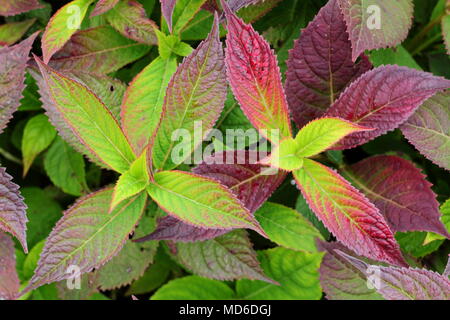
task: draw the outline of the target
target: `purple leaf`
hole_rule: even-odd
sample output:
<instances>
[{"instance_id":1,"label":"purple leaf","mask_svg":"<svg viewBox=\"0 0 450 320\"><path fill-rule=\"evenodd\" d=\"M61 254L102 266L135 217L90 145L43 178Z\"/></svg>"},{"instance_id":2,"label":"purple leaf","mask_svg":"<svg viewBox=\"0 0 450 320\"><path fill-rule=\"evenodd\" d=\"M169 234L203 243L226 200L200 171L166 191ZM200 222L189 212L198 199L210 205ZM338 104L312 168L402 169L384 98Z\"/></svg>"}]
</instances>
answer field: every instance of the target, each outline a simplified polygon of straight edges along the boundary
<instances>
[{"instance_id":1,"label":"purple leaf","mask_svg":"<svg viewBox=\"0 0 450 320\"><path fill-rule=\"evenodd\" d=\"M0 86L0 134L2 132L11 118L13 113L16 111L20 104L20 100L22 97L22 92L25 87L24 82L26 65L29 58L29 53L33 43L39 32L37 32L18 44L11 47L4 47L0 48L0 77L1 81Z\"/></svg>"},{"instance_id":2,"label":"purple leaf","mask_svg":"<svg viewBox=\"0 0 450 320\"><path fill-rule=\"evenodd\" d=\"M434 163L450 171L450 90L440 93L438 93L424 102L419 108L401 127L402 132L411 144L413 144L419 151L422 154Z\"/></svg>"},{"instance_id":3,"label":"purple leaf","mask_svg":"<svg viewBox=\"0 0 450 320\"><path fill-rule=\"evenodd\" d=\"M1 0L0 11L0 16L8 16L17 15L28 11L37 9L45 7L43 5L39 3L39 0L3 0L2 2Z\"/></svg>"},{"instance_id":4,"label":"purple leaf","mask_svg":"<svg viewBox=\"0 0 450 320\"><path fill-rule=\"evenodd\" d=\"M431 189L432 184L426 180L426 176L409 161L396 156L387 156L382 155L371 157L352 165L347 169L342 170L354 182L354 186L361 190L378 208L385 217L393 232L399 231L403 232L410 231L428 231L437 233L449 238L450 236L440 219L439 204L436 199L436 195Z\"/></svg>"},{"instance_id":5,"label":"purple leaf","mask_svg":"<svg viewBox=\"0 0 450 320\"><path fill-rule=\"evenodd\" d=\"M365 274L377 291L387 300L450 300L450 279L435 272L423 269L411 268L387 267L370 265L354 257L348 255L341 251L335 250L355 267Z\"/></svg>"},{"instance_id":6,"label":"purple leaf","mask_svg":"<svg viewBox=\"0 0 450 320\"><path fill-rule=\"evenodd\" d=\"M0 231L0 296L0 300L11 300L15 299L19 290L20 284L16 270L16 261L14 243L11 238L7 234Z\"/></svg>"},{"instance_id":7,"label":"purple leaf","mask_svg":"<svg viewBox=\"0 0 450 320\"><path fill-rule=\"evenodd\" d=\"M120 0L99 0L96 5L94 9L92 11L90 17L94 17L95 16L100 15L112 9L119 1Z\"/></svg>"},{"instance_id":8,"label":"purple leaf","mask_svg":"<svg viewBox=\"0 0 450 320\"><path fill-rule=\"evenodd\" d=\"M346 149L355 147L363 144L387 132L396 128L408 119L421 104L437 92L450 87L450 81L432 74L404 67L392 65L378 67L365 73L350 85L324 115L328 117L339 117L366 127L375 129L371 131L353 133L346 137L337 144L335 149Z\"/></svg>"},{"instance_id":9,"label":"purple leaf","mask_svg":"<svg viewBox=\"0 0 450 320\"><path fill-rule=\"evenodd\" d=\"M446 267L443 273L443 276L448 278L449 276L450 278L450 253L448 256L448 259Z\"/></svg>"},{"instance_id":10,"label":"purple leaf","mask_svg":"<svg viewBox=\"0 0 450 320\"><path fill-rule=\"evenodd\" d=\"M176 2L176 0L160 0L161 4L161 8L162 12L163 15L166 20L170 32L172 32L172 18L173 12Z\"/></svg>"},{"instance_id":11,"label":"purple leaf","mask_svg":"<svg viewBox=\"0 0 450 320\"><path fill-rule=\"evenodd\" d=\"M19 191L19 187L11 181L12 177L8 174L6 172L5 168L0 167L0 230L8 232L15 236L20 242L25 252L28 252L26 238L26 224L28 220L26 216L26 210L27 208Z\"/></svg>"},{"instance_id":12,"label":"purple leaf","mask_svg":"<svg viewBox=\"0 0 450 320\"><path fill-rule=\"evenodd\" d=\"M301 128L313 119L321 117L339 96L342 91L355 79L372 67L367 57L363 56L359 64L354 64L351 59L351 45L343 18L339 8L337 0L330 0L327 5L322 8L312 22L303 30L299 39L295 41L294 48L290 51L287 63L288 69L286 75L286 93L290 110L296 124Z\"/></svg>"}]
</instances>

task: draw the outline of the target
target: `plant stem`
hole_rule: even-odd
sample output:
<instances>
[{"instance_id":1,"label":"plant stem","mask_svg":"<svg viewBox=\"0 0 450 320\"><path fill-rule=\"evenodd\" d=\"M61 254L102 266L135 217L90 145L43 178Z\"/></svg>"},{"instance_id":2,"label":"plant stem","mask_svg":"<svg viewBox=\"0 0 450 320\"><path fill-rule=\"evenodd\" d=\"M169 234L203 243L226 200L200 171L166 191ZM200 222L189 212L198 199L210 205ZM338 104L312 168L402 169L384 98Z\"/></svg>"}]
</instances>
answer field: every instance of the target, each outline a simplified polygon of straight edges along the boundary
<instances>
[{"instance_id":1,"label":"plant stem","mask_svg":"<svg viewBox=\"0 0 450 320\"><path fill-rule=\"evenodd\" d=\"M22 165L22 161L21 160L10 153L2 148L0 148L0 155L1 155L6 159L11 161L20 165Z\"/></svg>"},{"instance_id":2,"label":"plant stem","mask_svg":"<svg viewBox=\"0 0 450 320\"><path fill-rule=\"evenodd\" d=\"M426 37L429 32L432 29L441 22L442 18L443 18L445 14L444 12L427 24L411 41L407 46L408 51L413 52L420 52L419 48L423 48L422 41L423 38Z\"/></svg>"}]
</instances>

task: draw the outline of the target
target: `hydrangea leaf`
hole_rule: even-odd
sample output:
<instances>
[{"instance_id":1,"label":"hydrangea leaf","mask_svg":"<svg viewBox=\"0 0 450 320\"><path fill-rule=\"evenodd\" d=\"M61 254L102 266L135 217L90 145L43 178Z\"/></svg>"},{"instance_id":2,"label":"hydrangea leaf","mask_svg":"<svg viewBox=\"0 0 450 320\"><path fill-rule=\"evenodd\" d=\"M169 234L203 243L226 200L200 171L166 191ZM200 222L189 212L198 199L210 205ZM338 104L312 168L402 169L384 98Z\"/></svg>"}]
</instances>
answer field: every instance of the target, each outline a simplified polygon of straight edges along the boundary
<instances>
[{"instance_id":1,"label":"hydrangea leaf","mask_svg":"<svg viewBox=\"0 0 450 320\"><path fill-rule=\"evenodd\" d=\"M382 48L394 46L402 42L407 36L413 20L413 1L409 0L400 0L396 1L384 0L338 0L347 26L347 31L350 36L352 44L352 60L354 61L366 50Z\"/></svg>"},{"instance_id":2,"label":"hydrangea leaf","mask_svg":"<svg viewBox=\"0 0 450 320\"><path fill-rule=\"evenodd\" d=\"M240 299L251 300L319 300L322 295L320 286L318 269L322 259L323 253L317 253L311 254L278 247L273 249L258 252L258 257L265 274L279 283L279 285L272 284L258 280L254 281L243 279L237 281L236 288L237 295Z\"/></svg>"},{"instance_id":3,"label":"hydrangea leaf","mask_svg":"<svg viewBox=\"0 0 450 320\"><path fill-rule=\"evenodd\" d=\"M108 11L115 7L120 0L99 0L96 5L94 9L92 11L90 15L90 17L92 17L103 14Z\"/></svg>"},{"instance_id":4,"label":"hydrangea leaf","mask_svg":"<svg viewBox=\"0 0 450 320\"><path fill-rule=\"evenodd\" d=\"M153 149L153 163L156 169L172 169L189 157L192 151L201 143L201 139L217 120L223 107L226 96L226 78L222 46L218 34L218 19L216 18L208 38L202 42L192 54L188 56L178 68L168 85L163 106L162 118ZM175 143L181 150L177 161L173 156ZM173 135L181 135L182 142L173 141ZM194 135L194 139L189 138ZM180 136L174 138L180 139Z\"/></svg>"},{"instance_id":5,"label":"hydrangea leaf","mask_svg":"<svg viewBox=\"0 0 450 320\"><path fill-rule=\"evenodd\" d=\"M350 262L354 266L364 273L371 283L384 298L388 300L450 300L450 279L435 272L424 269L410 268L388 267L370 265L356 258L337 250L337 252Z\"/></svg>"},{"instance_id":6,"label":"hydrangea leaf","mask_svg":"<svg viewBox=\"0 0 450 320\"><path fill-rule=\"evenodd\" d=\"M440 211L442 214L442 221L444 225L445 225L448 232L450 232L450 199L449 199L440 207Z\"/></svg>"},{"instance_id":7,"label":"hydrangea leaf","mask_svg":"<svg viewBox=\"0 0 450 320\"><path fill-rule=\"evenodd\" d=\"M24 177L26 175L33 162L35 158L51 144L54 139L56 135L56 131L54 127L49 123L47 116L43 114L39 114L29 119L24 129L22 140L23 173Z\"/></svg>"},{"instance_id":8,"label":"hydrangea leaf","mask_svg":"<svg viewBox=\"0 0 450 320\"><path fill-rule=\"evenodd\" d=\"M142 4L133 0L121 0L110 10L105 15L106 20L110 23L110 25L123 35L123 36L148 45L155 45L158 43L155 31L157 28L156 24L146 16L145 10Z\"/></svg>"},{"instance_id":9,"label":"hydrangea leaf","mask_svg":"<svg viewBox=\"0 0 450 320\"><path fill-rule=\"evenodd\" d=\"M276 203L266 202L262 207L255 212L255 216L262 228L267 234L270 240L281 246L291 249L309 252L317 252L316 243L316 239L323 239L319 231L313 227L311 223L298 212L288 207Z\"/></svg>"},{"instance_id":10,"label":"hydrangea leaf","mask_svg":"<svg viewBox=\"0 0 450 320\"><path fill-rule=\"evenodd\" d=\"M336 237L340 241L358 254L376 260L402 266L406 265L394 236L383 216L369 200L333 170L321 164L305 158L303 168L293 172L297 184L312 210L324 224Z\"/></svg>"},{"instance_id":11,"label":"hydrangea leaf","mask_svg":"<svg viewBox=\"0 0 450 320\"><path fill-rule=\"evenodd\" d=\"M180 171L166 171L156 173L154 177L154 182L149 185L147 189L150 195L159 205L166 212L189 224L199 227L208 228L214 228L228 230L235 228L249 228L265 235L254 218L250 213L235 196L231 191L214 180L197 175Z\"/></svg>"},{"instance_id":12,"label":"hydrangea leaf","mask_svg":"<svg viewBox=\"0 0 450 320\"><path fill-rule=\"evenodd\" d=\"M450 15L448 12L442 19L441 25L442 23L442 29L444 41L447 50L447 54L449 54L450 56Z\"/></svg>"},{"instance_id":13,"label":"hydrangea leaf","mask_svg":"<svg viewBox=\"0 0 450 320\"><path fill-rule=\"evenodd\" d=\"M177 1L178 0L160 0L162 13L166 21L170 32L172 32L172 17L174 8Z\"/></svg>"},{"instance_id":14,"label":"hydrangea leaf","mask_svg":"<svg viewBox=\"0 0 450 320\"><path fill-rule=\"evenodd\" d=\"M278 144L267 158L262 160L262 163L273 167L288 171L293 171L299 169L303 166L303 157L297 154L298 149L299 150L297 141L290 137L288 137L281 140L279 144Z\"/></svg>"},{"instance_id":15,"label":"hydrangea leaf","mask_svg":"<svg viewBox=\"0 0 450 320\"><path fill-rule=\"evenodd\" d=\"M60 74L51 68L45 65L36 57L40 69L49 91L51 99L53 100L55 109L46 111L50 112L58 112L63 120L73 133L90 151L87 155L88 157L92 153L106 165L120 173L125 172L134 160L135 156L128 142L119 125L110 112L100 99L91 91L86 87L78 82Z\"/></svg>"},{"instance_id":16,"label":"hydrangea leaf","mask_svg":"<svg viewBox=\"0 0 450 320\"><path fill-rule=\"evenodd\" d=\"M128 236L134 229L143 212L147 196L143 193L120 203L110 214L108 211L112 196L112 189L104 189L81 198L70 208L65 212L63 217L57 224L49 236L47 240L34 274L27 287L24 291L28 291L48 283L64 280L71 276L71 273L67 273L67 268L74 265L79 266L81 274L89 272L94 268L99 268L119 252Z\"/></svg>"},{"instance_id":17,"label":"hydrangea leaf","mask_svg":"<svg viewBox=\"0 0 450 320\"><path fill-rule=\"evenodd\" d=\"M428 231L437 233L450 238L450 235L440 220L439 204L436 199L436 195L431 189L431 184L426 180L426 176L409 161L396 156L387 156L382 155L370 157L355 164L354 164L343 170L344 174L349 176L355 187L359 189L372 201L385 217L393 232L400 231Z\"/></svg>"},{"instance_id":18,"label":"hydrangea leaf","mask_svg":"<svg viewBox=\"0 0 450 320\"><path fill-rule=\"evenodd\" d=\"M199 241L192 243L177 243L177 260L190 271L197 275L219 280L233 280L245 278L273 283L273 281L265 276L262 271L251 243L245 230L235 230L216 238L204 241Z\"/></svg>"},{"instance_id":19,"label":"hydrangea leaf","mask_svg":"<svg viewBox=\"0 0 450 320\"><path fill-rule=\"evenodd\" d=\"M150 49L147 45L136 42L123 36L119 33L109 26L100 26L76 32L61 49L53 57L50 61L50 65L56 69L62 71L67 71L94 72L97 74L106 74L115 71L145 55Z\"/></svg>"},{"instance_id":20,"label":"hydrangea leaf","mask_svg":"<svg viewBox=\"0 0 450 320\"><path fill-rule=\"evenodd\" d=\"M0 79L1 83L0 88L0 133L1 133L20 104L20 100L22 97L22 92L25 87L24 83L25 79L25 71L31 47L38 33L37 32L25 40L14 46L0 48Z\"/></svg>"},{"instance_id":21,"label":"hydrangea leaf","mask_svg":"<svg viewBox=\"0 0 450 320\"><path fill-rule=\"evenodd\" d=\"M34 23L37 20L34 18L26 20L23 21L11 22L0 25L0 46L8 46L13 44L19 40Z\"/></svg>"},{"instance_id":22,"label":"hydrangea leaf","mask_svg":"<svg viewBox=\"0 0 450 320\"><path fill-rule=\"evenodd\" d=\"M182 30L183 30L199 11L202 6L207 0L177 0L172 14L172 29L171 33L176 34L180 34ZM167 2L172 0L168 0Z\"/></svg>"},{"instance_id":23,"label":"hydrangea leaf","mask_svg":"<svg viewBox=\"0 0 450 320\"><path fill-rule=\"evenodd\" d=\"M401 127L402 132L409 142L415 146L419 151L422 154L434 163L445 169L450 170L450 111L448 106L450 105L450 89L444 92L438 93L424 102L419 108Z\"/></svg>"},{"instance_id":24,"label":"hydrangea leaf","mask_svg":"<svg viewBox=\"0 0 450 320\"><path fill-rule=\"evenodd\" d=\"M7 234L0 231L0 260L2 264L0 271L0 300L12 300L16 298L19 291L20 286L20 282L17 274L16 267L16 259L15 254L14 243L11 238Z\"/></svg>"},{"instance_id":25,"label":"hydrangea leaf","mask_svg":"<svg viewBox=\"0 0 450 320\"><path fill-rule=\"evenodd\" d=\"M337 249L343 252L350 254L351 252L338 242L326 242L320 241L319 246L320 250L326 252L319 269L320 275L320 282L328 300L383 300L382 296L373 288L369 288L367 280L364 274L355 267L339 254L335 250Z\"/></svg>"},{"instance_id":26,"label":"hydrangea leaf","mask_svg":"<svg viewBox=\"0 0 450 320\"><path fill-rule=\"evenodd\" d=\"M27 207L24 203L23 198L20 194L19 190L19 186L12 182L12 177L8 174L6 172L5 168L0 167L0 230L11 233L13 235L19 240L25 252L27 252L26 231L26 224L28 220L26 214Z\"/></svg>"},{"instance_id":27,"label":"hydrangea leaf","mask_svg":"<svg viewBox=\"0 0 450 320\"><path fill-rule=\"evenodd\" d=\"M0 8L0 16L11 16L16 15L32 10L43 8L43 5L39 3L39 0L4 0L6 1L2 1L2 5Z\"/></svg>"},{"instance_id":28,"label":"hydrangea leaf","mask_svg":"<svg viewBox=\"0 0 450 320\"><path fill-rule=\"evenodd\" d=\"M292 136L286 98L282 84L276 56L265 39L256 32L251 25L246 24L231 11L226 3L222 0L222 5L225 11L228 33L227 37L226 60L228 79L234 94L242 109L251 122L261 133L265 138L273 139L267 130L279 130L279 139Z\"/></svg>"},{"instance_id":29,"label":"hydrangea leaf","mask_svg":"<svg viewBox=\"0 0 450 320\"><path fill-rule=\"evenodd\" d=\"M165 91L172 75L176 71L177 63L175 57L169 57L166 59L159 57L154 60L136 76L130 84L125 94L121 109L121 121L122 127L131 144L136 154L140 154L145 146L148 144L150 138L157 128L161 115Z\"/></svg>"},{"instance_id":30,"label":"hydrangea leaf","mask_svg":"<svg viewBox=\"0 0 450 320\"><path fill-rule=\"evenodd\" d=\"M389 65L382 66L365 73L350 85L330 108L325 115L329 117L338 117L375 130L370 131L353 133L342 140L336 145L337 149L351 148L365 143L387 132L396 128L408 119L421 104L437 92L450 87L450 81L432 74L400 66Z\"/></svg>"},{"instance_id":31,"label":"hydrangea leaf","mask_svg":"<svg viewBox=\"0 0 450 320\"><path fill-rule=\"evenodd\" d=\"M81 25L81 23L89 7L93 0L74 0L61 7L52 17L46 27L42 40L42 45L43 59L45 63L48 63L51 57L59 50L60 50Z\"/></svg>"},{"instance_id":32,"label":"hydrangea leaf","mask_svg":"<svg viewBox=\"0 0 450 320\"><path fill-rule=\"evenodd\" d=\"M222 282L217 280L208 279L196 276L187 276L170 281L159 289L151 298L151 300L228 300L233 299L235 295L233 291L229 286Z\"/></svg>"},{"instance_id":33,"label":"hydrangea leaf","mask_svg":"<svg viewBox=\"0 0 450 320\"><path fill-rule=\"evenodd\" d=\"M319 12L312 22L301 32L301 37L295 41L293 49L289 53L289 58L287 62L286 85L286 93L289 107L294 120L298 126L302 127L312 120L322 116L350 83L371 68L371 64L365 56L356 64L351 61L351 46L342 13L339 8L338 0L330 0Z\"/></svg>"}]
</instances>

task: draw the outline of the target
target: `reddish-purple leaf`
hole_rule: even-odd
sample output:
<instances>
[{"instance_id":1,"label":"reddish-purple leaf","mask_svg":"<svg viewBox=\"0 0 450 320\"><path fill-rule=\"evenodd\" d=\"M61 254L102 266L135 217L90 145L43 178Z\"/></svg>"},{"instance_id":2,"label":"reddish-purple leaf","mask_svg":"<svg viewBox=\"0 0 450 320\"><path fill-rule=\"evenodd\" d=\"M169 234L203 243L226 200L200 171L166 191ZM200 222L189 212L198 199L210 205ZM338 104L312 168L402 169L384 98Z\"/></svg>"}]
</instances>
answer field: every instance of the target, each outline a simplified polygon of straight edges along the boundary
<instances>
[{"instance_id":1,"label":"reddish-purple leaf","mask_svg":"<svg viewBox=\"0 0 450 320\"><path fill-rule=\"evenodd\" d=\"M16 261L14 243L11 238L7 234L0 231L0 296L0 300L11 300L15 299L17 295L19 290L20 284L16 270Z\"/></svg>"},{"instance_id":2,"label":"reddish-purple leaf","mask_svg":"<svg viewBox=\"0 0 450 320\"><path fill-rule=\"evenodd\" d=\"M367 285L367 280L364 274L356 268L334 250L337 249L346 253L351 254L351 251L338 242L330 242L318 241L318 250L326 252L319 269L321 286L328 300L378 300L382 299L381 295L377 293L375 289L370 289Z\"/></svg>"},{"instance_id":3,"label":"reddish-purple leaf","mask_svg":"<svg viewBox=\"0 0 450 320\"><path fill-rule=\"evenodd\" d=\"M448 259L446 267L443 273L443 276L446 277L450 277L450 253L448 256Z\"/></svg>"},{"instance_id":4,"label":"reddish-purple leaf","mask_svg":"<svg viewBox=\"0 0 450 320\"><path fill-rule=\"evenodd\" d=\"M6 47L0 48L0 120L0 133L2 132L11 118L13 113L16 111L20 104L20 100L22 97L22 92L24 88L25 72L27 62L29 58L29 52L34 41L39 32L36 32L30 37L18 44L11 47Z\"/></svg>"},{"instance_id":5,"label":"reddish-purple leaf","mask_svg":"<svg viewBox=\"0 0 450 320\"><path fill-rule=\"evenodd\" d=\"M261 2L263 2L266 0L228 0L227 3L231 11L236 12L242 8L247 7L247 6L257 4Z\"/></svg>"},{"instance_id":6,"label":"reddish-purple leaf","mask_svg":"<svg viewBox=\"0 0 450 320\"><path fill-rule=\"evenodd\" d=\"M372 67L367 57L363 56L359 64L354 64L351 59L351 45L343 18L337 0L330 0L326 6L322 8L312 22L302 31L301 36L294 44L294 48L290 51L287 63L286 83L285 87L289 107L294 120L298 126L302 127L315 118L321 117L339 96L342 91L355 79Z\"/></svg>"},{"instance_id":7,"label":"reddish-purple leaf","mask_svg":"<svg viewBox=\"0 0 450 320\"><path fill-rule=\"evenodd\" d=\"M226 3L222 0L222 5L226 14L228 32L227 39L226 58L227 74L233 92L242 109L251 122L261 133L266 138L271 139L268 130L279 130L279 139L292 136L286 99L275 54L265 39L255 31L251 25L246 24L231 11Z\"/></svg>"},{"instance_id":8,"label":"reddish-purple leaf","mask_svg":"<svg viewBox=\"0 0 450 320\"><path fill-rule=\"evenodd\" d=\"M248 151L230 151L220 154L216 154L204 160L206 161L193 169L194 173L214 179L231 189L237 197L251 213L255 212L270 196L278 187L284 179L287 174L283 171L273 172L273 174L261 174L262 170L267 167L251 163L250 159L259 160L256 152ZM159 220L157 228L153 233L139 240L141 241L154 240L173 240L183 242L187 242L200 241L214 238L227 232L230 230L199 228L185 223L171 216L166 216Z\"/></svg>"},{"instance_id":9,"label":"reddish-purple leaf","mask_svg":"<svg viewBox=\"0 0 450 320\"><path fill-rule=\"evenodd\" d=\"M401 127L402 132L411 144L413 144L419 151L423 155L436 164L450 171L450 89L444 92L436 94L424 102L417 110Z\"/></svg>"},{"instance_id":10,"label":"reddish-purple leaf","mask_svg":"<svg viewBox=\"0 0 450 320\"><path fill-rule=\"evenodd\" d=\"M389 156L381 155L371 157L352 165L343 171L354 182L354 186L361 190L377 207L385 217L393 232L399 231L403 232L410 231L428 231L437 233L450 238L450 235L443 224L440 220L439 204L434 193L431 189L431 183L428 182L425 175L409 161L395 156Z\"/></svg>"},{"instance_id":11,"label":"reddish-purple leaf","mask_svg":"<svg viewBox=\"0 0 450 320\"><path fill-rule=\"evenodd\" d=\"M26 208L27 208L19 191L19 187L11 181L12 177L8 174L6 172L5 168L0 167L0 230L8 232L15 236L20 242L25 251L28 252L26 238L26 224L28 220L26 216Z\"/></svg>"},{"instance_id":12,"label":"reddish-purple leaf","mask_svg":"<svg viewBox=\"0 0 450 320\"><path fill-rule=\"evenodd\" d=\"M2 0L0 6L0 16L9 16L16 15L32 10L43 8L43 5L39 3L39 0Z\"/></svg>"},{"instance_id":13,"label":"reddish-purple leaf","mask_svg":"<svg viewBox=\"0 0 450 320\"><path fill-rule=\"evenodd\" d=\"M99 0L96 5L94 9L92 11L90 17L94 17L95 16L100 15L112 9L119 1L120 0Z\"/></svg>"},{"instance_id":14,"label":"reddish-purple leaf","mask_svg":"<svg viewBox=\"0 0 450 320\"><path fill-rule=\"evenodd\" d=\"M172 32L172 16L173 12L176 2L176 0L160 0L161 4L161 8L162 12L163 15L166 20L170 32Z\"/></svg>"},{"instance_id":15,"label":"reddish-purple leaf","mask_svg":"<svg viewBox=\"0 0 450 320\"><path fill-rule=\"evenodd\" d=\"M407 265L403 258L393 234L383 216L378 210L368 199L337 173L331 169L317 162L305 158L303 168L293 172L297 184L311 209L330 231L335 235L338 240L358 254L378 261L382 261L401 266Z\"/></svg>"},{"instance_id":16,"label":"reddish-purple leaf","mask_svg":"<svg viewBox=\"0 0 450 320\"><path fill-rule=\"evenodd\" d=\"M336 249L336 251L358 269L365 274L372 285L385 299L390 300L450 300L450 280L446 277L435 272L423 269L411 268L387 267L370 265L354 257L348 255Z\"/></svg>"},{"instance_id":17,"label":"reddish-purple leaf","mask_svg":"<svg viewBox=\"0 0 450 320\"><path fill-rule=\"evenodd\" d=\"M324 116L336 116L369 128L375 128L371 131L353 133L342 140L336 145L335 149L346 149L361 145L397 127L407 120L424 101L439 91L450 87L450 80L417 70L393 65L387 65L368 71L351 84L341 95L337 101L330 108Z\"/></svg>"}]
</instances>

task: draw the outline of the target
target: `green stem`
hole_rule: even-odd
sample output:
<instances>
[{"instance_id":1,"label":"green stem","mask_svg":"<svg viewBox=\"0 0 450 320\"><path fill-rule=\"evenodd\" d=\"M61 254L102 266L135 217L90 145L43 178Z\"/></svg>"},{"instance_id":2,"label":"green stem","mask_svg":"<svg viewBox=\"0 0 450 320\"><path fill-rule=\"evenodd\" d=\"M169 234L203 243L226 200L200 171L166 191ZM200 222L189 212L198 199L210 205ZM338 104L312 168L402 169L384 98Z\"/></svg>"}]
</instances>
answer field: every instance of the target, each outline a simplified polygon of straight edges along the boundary
<instances>
[{"instance_id":1,"label":"green stem","mask_svg":"<svg viewBox=\"0 0 450 320\"><path fill-rule=\"evenodd\" d=\"M411 55L414 56L416 55L441 38L441 34L439 33L438 33L432 37L428 39L411 52Z\"/></svg>"},{"instance_id":2,"label":"green stem","mask_svg":"<svg viewBox=\"0 0 450 320\"><path fill-rule=\"evenodd\" d=\"M22 165L22 161L7 151L2 148L0 148L0 155L1 155L6 159L15 163Z\"/></svg>"},{"instance_id":3,"label":"green stem","mask_svg":"<svg viewBox=\"0 0 450 320\"><path fill-rule=\"evenodd\" d=\"M445 14L445 12L444 12L427 24L411 41L407 46L408 51L413 52L419 52L421 51L417 49L424 46L422 46L423 40L423 38L427 36L430 31L437 25L440 24L441 21Z\"/></svg>"}]
</instances>

